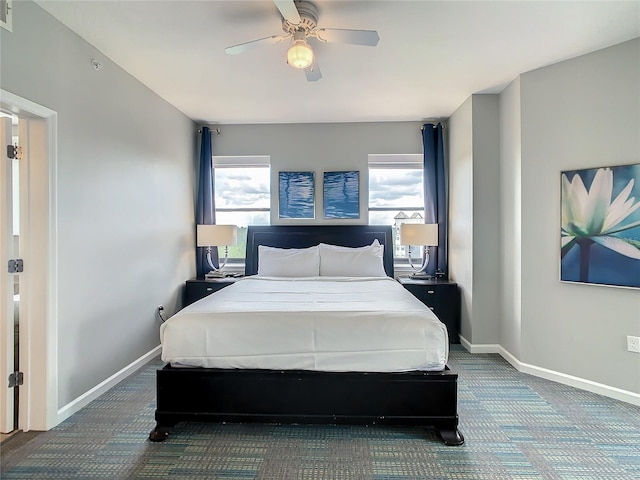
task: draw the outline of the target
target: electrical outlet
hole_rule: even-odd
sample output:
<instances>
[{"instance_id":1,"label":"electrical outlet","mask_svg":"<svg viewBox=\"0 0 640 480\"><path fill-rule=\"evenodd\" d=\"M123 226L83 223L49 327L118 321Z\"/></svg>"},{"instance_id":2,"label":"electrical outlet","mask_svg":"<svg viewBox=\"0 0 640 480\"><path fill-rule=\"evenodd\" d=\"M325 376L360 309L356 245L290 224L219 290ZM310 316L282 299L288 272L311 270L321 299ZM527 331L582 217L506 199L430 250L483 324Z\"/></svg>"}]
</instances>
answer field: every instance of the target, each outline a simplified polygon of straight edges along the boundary
<instances>
[{"instance_id":1,"label":"electrical outlet","mask_svg":"<svg viewBox=\"0 0 640 480\"><path fill-rule=\"evenodd\" d=\"M627 336L627 350L631 352L633 352L640 353L640 337L632 336Z\"/></svg>"}]
</instances>

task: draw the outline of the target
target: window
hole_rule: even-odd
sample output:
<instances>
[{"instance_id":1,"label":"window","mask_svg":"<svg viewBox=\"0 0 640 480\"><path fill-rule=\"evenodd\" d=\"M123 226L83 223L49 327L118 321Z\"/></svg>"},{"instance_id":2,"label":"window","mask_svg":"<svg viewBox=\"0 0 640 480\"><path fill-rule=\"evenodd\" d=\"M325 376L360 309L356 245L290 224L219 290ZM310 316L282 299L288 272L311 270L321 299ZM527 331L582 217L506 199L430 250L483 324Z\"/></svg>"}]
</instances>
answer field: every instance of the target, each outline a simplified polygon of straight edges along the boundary
<instances>
[{"instance_id":1,"label":"window","mask_svg":"<svg viewBox=\"0 0 640 480\"><path fill-rule=\"evenodd\" d=\"M229 259L245 259L247 225L268 225L270 221L270 169L268 156L231 156L219 157L213 156L216 218L216 224L230 224L238 226L238 244L234 246L229 246Z\"/></svg>"},{"instance_id":2,"label":"window","mask_svg":"<svg viewBox=\"0 0 640 480\"><path fill-rule=\"evenodd\" d=\"M394 247L394 258L405 259L406 255L405 247L400 245L399 238L400 223L424 223L423 160L422 154L376 155L371 154L368 159L369 171L369 224L384 225L392 225ZM412 257L419 257L421 249L413 248Z\"/></svg>"}]
</instances>

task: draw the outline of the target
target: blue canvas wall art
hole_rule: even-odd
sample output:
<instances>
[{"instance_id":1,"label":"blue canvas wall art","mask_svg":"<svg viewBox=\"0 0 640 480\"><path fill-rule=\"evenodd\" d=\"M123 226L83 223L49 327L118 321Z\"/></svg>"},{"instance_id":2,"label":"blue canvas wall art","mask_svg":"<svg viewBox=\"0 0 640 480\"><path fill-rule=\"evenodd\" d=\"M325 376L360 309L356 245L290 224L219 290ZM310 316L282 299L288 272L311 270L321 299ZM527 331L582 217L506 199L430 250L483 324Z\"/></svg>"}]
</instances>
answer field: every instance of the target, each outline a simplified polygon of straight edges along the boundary
<instances>
[{"instance_id":1,"label":"blue canvas wall art","mask_svg":"<svg viewBox=\"0 0 640 480\"><path fill-rule=\"evenodd\" d=\"M640 164L567 171L561 173L561 265L560 272L562 281L640 288Z\"/></svg>"},{"instance_id":2,"label":"blue canvas wall art","mask_svg":"<svg viewBox=\"0 0 640 480\"><path fill-rule=\"evenodd\" d=\"M360 217L359 208L359 171L344 171L340 172L324 172L324 218L331 219L351 219Z\"/></svg>"},{"instance_id":3,"label":"blue canvas wall art","mask_svg":"<svg viewBox=\"0 0 640 480\"><path fill-rule=\"evenodd\" d=\"M314 188L314 172L279 172L279 218L302 219L312 219L315 217Z\"/></svg>"}]
</instances>

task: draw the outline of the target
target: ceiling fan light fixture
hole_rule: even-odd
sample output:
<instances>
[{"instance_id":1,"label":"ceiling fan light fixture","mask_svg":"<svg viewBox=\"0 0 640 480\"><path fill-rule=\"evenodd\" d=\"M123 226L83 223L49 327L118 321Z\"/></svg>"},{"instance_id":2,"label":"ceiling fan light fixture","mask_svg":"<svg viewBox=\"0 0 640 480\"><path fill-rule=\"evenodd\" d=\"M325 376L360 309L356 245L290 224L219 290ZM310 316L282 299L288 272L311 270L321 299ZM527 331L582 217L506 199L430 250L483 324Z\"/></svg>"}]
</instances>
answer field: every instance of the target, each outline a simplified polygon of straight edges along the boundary
<instances>
[{"instance_id":1,"label":"ceiling fan light fixture","mask_svg":"<svg viewBox=\"0 0 640 480\"><path fill-rule=\"evenodd\" d=\"M313 51L304 39L295 39L293 45L289 49L287 53L287 63L295 68L304 69L310 66L313 62Z\"/></svg>"}]
</instances>

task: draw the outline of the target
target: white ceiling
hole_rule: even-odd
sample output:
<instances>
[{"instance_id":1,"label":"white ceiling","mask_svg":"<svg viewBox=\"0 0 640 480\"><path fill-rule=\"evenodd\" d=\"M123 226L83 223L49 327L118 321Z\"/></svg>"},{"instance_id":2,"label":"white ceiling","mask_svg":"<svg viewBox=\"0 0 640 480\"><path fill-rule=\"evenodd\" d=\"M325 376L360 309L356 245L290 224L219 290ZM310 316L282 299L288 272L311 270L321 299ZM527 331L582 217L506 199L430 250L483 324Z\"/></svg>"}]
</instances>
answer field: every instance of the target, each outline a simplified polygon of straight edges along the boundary
<instances>
[{"instance_id":1,"label":"white ceiling","mask_svg":"<svg viewBox=\"0 0 640 480\"><path fill-rule=\"evenodd\" d=\"M498 93L521 73L635 38L640 36L640 1L467 1L337 1L317 0L320 28L376 29L381 37L377 48L339 44L312 44L323 76L318 82L307 82L303 72L286 65L287 43L272 45L233 56L225 53L225 47L282 33L280 14L272 1L182 1L160 0L57 1L39 0L38 4L175 107L199 123L225 124L378 121L416 121L450 116L472 93Z\"/></svg>"}]
</instances>

